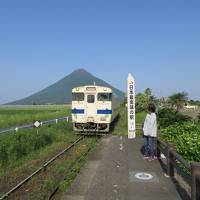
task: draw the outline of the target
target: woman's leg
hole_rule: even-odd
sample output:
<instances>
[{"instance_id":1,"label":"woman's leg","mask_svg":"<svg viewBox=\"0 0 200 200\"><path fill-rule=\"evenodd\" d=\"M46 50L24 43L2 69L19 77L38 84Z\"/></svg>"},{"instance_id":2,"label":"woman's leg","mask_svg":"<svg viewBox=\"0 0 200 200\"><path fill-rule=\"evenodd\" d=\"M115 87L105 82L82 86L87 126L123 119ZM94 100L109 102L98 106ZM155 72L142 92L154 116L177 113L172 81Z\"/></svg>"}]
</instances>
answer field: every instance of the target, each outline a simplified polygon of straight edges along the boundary
<instances>
[{"instance_id":1,"label":"woman's leg","mask_svg":"<svg viewBox=\"0 0 200 200\"><path fill-rule=\"evenodd\" d=\"M149 156L149 136L144 136L144 156Z\"/></svg>"},{"instance_id":2,"label":"woman's leg","mask_svg":"<svg viewBox=\"0 0 200 200\"><path fill-rule=\"evenodd\" d=\"M155 138L153 137L149 137L149 144L150 156L153 157L155 156Z\"/></svg>"},{"instance_id":3,"label":"woman's leg","mask_svg":"<svg viewBox=\"0 0 200 200\"><path fill-rule=\"evenodd\" d=\"M154 158L157 158L157 137L154 137Z\"/></svg>"}]
</instances>

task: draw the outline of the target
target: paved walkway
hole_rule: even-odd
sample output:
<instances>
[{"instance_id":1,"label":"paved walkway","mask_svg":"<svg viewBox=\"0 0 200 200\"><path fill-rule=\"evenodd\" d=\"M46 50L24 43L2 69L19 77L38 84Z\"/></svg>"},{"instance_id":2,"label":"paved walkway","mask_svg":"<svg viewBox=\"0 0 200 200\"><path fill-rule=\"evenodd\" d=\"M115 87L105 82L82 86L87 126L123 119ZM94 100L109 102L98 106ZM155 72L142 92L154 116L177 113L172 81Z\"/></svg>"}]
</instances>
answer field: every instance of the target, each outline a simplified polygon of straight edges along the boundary
<instances>
[{"instance_id":1,"label":"paved walkway","mask_svg":"<svg viewBox=\"0 0 200 200\"><path fill-rule=\"evenodd\" d=\"M113 136L108 136L103 138L96 150L90 157L88 161L76 178L70 189L63 196L62 200L180 200L180 198L173 183L170 179L165 177L158 161L156 160L150 162L147 160L143 160L140 151L143 142L141 138L138 138L134 140L129 140L125 137ZM140 178L152 178L148 180L143 180L137 179L135 175L141 172L148 173L146 174L139 175Z\"/></svg>"}]
</instances>

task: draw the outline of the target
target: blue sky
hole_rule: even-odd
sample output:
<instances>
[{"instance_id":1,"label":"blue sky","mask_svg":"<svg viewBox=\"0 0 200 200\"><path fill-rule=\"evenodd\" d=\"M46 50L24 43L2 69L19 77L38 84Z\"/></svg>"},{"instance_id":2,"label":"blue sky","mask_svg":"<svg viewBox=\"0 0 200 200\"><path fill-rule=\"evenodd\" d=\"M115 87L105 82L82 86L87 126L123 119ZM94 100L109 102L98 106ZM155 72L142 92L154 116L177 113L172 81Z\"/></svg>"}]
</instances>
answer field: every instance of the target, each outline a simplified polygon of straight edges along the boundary
<instances>
[{"instance_id":1,"label":"blue sky","mask_svg":"<svg viewBox=\"0 0 200 200\"><path fill-rule=\"evenodd\" d=\"M185 91L189 93L190 98L196 99L200 99L199 87L200 83L200 1L186 0L81 0L22 0L8 0L0 2L0 104L19 99L32 94L46 87L67 75L77 68L84 68L91 73L118 88L125 91L126 87L126 79L129 72L135 76L137 92L141 92L148 87L152 88L153 92L156 96L168 96L174 92Z\"/></svg>"}]
</instances>

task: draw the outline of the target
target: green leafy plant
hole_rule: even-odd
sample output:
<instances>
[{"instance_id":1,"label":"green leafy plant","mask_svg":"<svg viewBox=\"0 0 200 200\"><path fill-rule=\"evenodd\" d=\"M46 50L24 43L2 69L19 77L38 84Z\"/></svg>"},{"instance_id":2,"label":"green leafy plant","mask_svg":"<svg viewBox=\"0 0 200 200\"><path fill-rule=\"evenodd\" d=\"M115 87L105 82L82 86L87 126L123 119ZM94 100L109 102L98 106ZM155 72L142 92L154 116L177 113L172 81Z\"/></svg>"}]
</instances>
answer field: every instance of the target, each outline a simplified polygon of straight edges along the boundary
<instances>
[{"instance_id":1,"label":"green leafy plant","mask_svg":"<svg viewBox=\"0 0 200 200\"><path fill-rule=\"evenodd\" d=\"M166 128L161 130L161 134L160 137L165 141L173 145L178 153L184 157L188 162L194 162L192 161L199 162L200 162L200 126L192 122L186 122L181 124L177 123L176 123Z\"/></svg>"},{"instance_id":2,"label":"green leafy plant","mask_svg":"<svg viewBox=\"0 0 200 200\"><path fill-rule=\"evenodd\" d=\"M158 121L159 127L160 128L165 128L169 126L174 124L175 123L181 123L189 121L191 121L191 117L184 115L180 113L176 110L169 108L164 108L160 110L159 110L157 114Z\"/></svg>"}]
</instances>

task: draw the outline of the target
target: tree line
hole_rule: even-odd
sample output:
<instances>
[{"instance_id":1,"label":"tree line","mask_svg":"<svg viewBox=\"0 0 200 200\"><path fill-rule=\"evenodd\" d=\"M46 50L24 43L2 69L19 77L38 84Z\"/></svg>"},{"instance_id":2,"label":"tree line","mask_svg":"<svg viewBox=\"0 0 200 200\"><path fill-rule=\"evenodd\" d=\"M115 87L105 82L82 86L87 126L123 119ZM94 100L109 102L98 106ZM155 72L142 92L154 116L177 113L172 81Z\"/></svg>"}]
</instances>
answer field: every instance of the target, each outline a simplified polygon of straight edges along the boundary
<instances>
[{"instance_id":1,"label":"tree line","mask_svg":"<svg viewBox=\"0 0 200 200\"><path fill-rule=\"evenodd\" d=\"M163 107L168 107L173 108L177 110L180 110L185 105L190 104L188 105L193 105L200 106L200 101L198 100L189 100L187 92L180 92L174 93L167 98L163 98L163 97L159 99L154 96L151 89L149 88L148 88L142 93L138 93L136 96L136 112L139 112L146 111L147 106L149 103L153 103L158 106Z\"/></svg>"}]
</instances>

